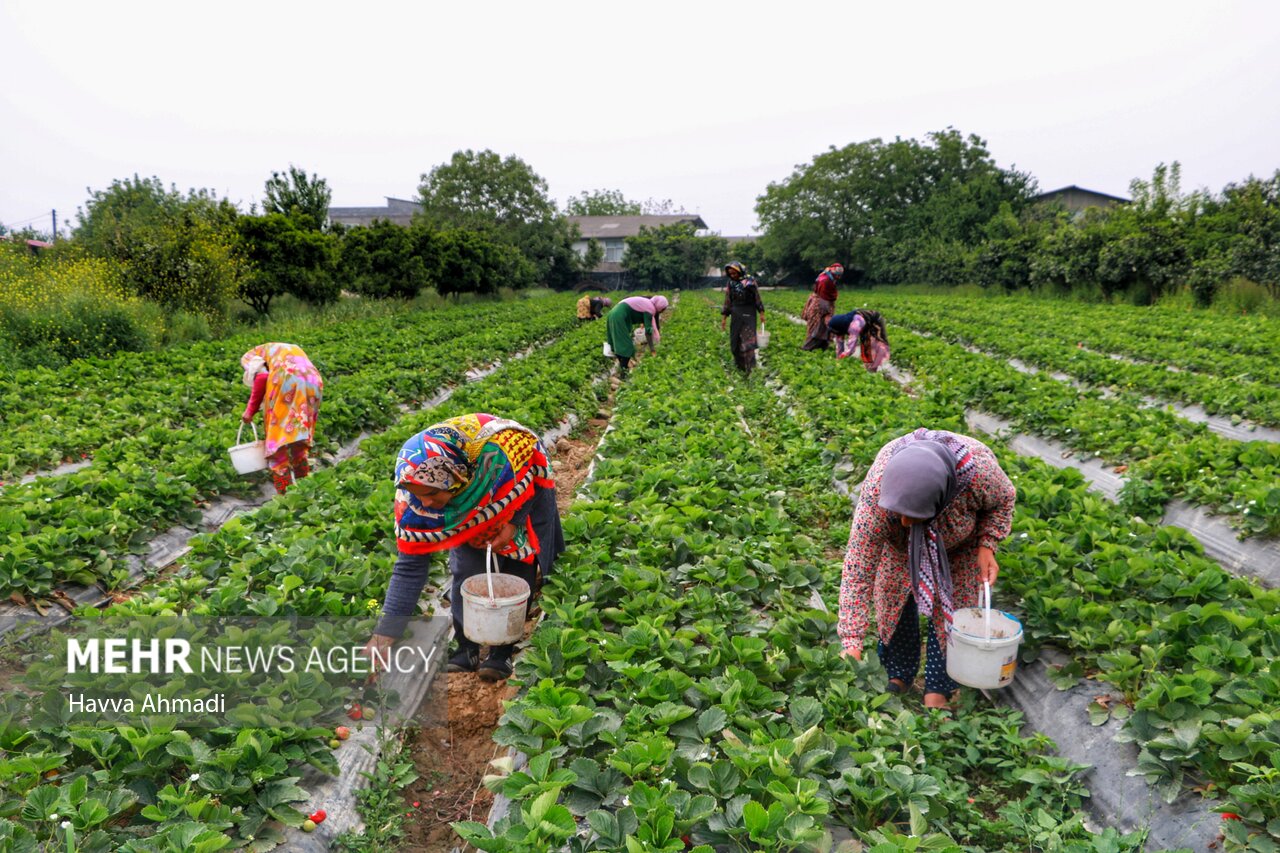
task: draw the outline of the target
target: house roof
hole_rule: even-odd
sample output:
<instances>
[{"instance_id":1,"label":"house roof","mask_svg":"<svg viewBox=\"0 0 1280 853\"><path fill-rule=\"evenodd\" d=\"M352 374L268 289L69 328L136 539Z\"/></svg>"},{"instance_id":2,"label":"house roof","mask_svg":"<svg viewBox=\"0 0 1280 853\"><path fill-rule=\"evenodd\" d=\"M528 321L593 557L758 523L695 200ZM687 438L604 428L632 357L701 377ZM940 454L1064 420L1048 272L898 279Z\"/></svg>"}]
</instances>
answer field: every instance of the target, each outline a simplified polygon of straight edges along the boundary
<instances>
[{"instance_id":1,"label":"house roof","mask_svg":"<svg viewBox=\"0 0 1280 853\"><path fill-rule=\"evenodd\" d=\"M570 223L578 225L583 239L627 238L637 236L642 227L657 227L682 223L690 223L697 229L704 229L708 227L698 214L673 214L669 215L588 216L572 216L566 217Z\"/></svg>"},{"instance_id":2,"label":"house roof","mask_svg":"<svg viewBox=\"0 0 1280 853\"><path fill-rule=\"evenodd\" d=\"M1071 185L1038 194L1031 199L1037 201L1046 199L1070 192L1080 192L1102 197L1121 203L1130 203L1131 199L1117 196L1102 192L1089 189L1075 185Z\"/></svg>"}]
</instances>

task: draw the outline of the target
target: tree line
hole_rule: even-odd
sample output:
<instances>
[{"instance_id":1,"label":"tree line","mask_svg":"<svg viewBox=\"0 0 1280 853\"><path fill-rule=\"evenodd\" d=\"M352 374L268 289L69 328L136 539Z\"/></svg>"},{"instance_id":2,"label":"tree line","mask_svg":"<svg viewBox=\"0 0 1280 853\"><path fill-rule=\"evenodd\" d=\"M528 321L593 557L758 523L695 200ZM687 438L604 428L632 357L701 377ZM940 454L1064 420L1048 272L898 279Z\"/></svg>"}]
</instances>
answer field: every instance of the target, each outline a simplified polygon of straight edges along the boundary
<instances>
[{"instance_id":1,"label":"tree line","mask_svg":"<svg viewBox=\"0 0 1280 853\"><path fill-rule=\"evenodd\" d=\"M1037 199L1038 187L1031 174L998 166L982 138L948 128L919 139L869 140L827 150L765 189L755 207L763 233L757 244L743 248L749 267L773 278L807 279L828 263L840 260L853 284L973 284L1005 291L1028 289L1100 299L1122 298L1143 305L1184 288L1201 304L1208 305L1224 285L1235 280L1254 282L1280 298L1280 170L1268 178L1251 177L1217 191L1182 192L1178 164L1156 166L1151 178L1133 180L1128 203L1076 213Z\"/></svg>"}]
</instances>

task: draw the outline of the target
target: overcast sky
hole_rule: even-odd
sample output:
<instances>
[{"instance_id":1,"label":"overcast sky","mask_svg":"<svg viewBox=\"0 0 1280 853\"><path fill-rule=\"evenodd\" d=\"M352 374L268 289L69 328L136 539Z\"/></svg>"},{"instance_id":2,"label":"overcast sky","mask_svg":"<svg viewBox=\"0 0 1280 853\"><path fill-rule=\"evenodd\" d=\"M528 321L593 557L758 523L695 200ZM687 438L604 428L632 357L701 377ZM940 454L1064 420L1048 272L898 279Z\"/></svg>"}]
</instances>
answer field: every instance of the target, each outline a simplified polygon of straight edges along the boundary
<instances>
[{"instance_id":1,"label":"overcast sky","mask_svg":"<svg viewBox=\"0 0 1280 853\"><path fill-rule=\"evenodd\" d=\"M901 2L805 2L421 2L78 2L1 0L0 19L0 223L48 227L50 207L71 220L91 189L136 173L189 187L208 187L246 207L259 199L269 171L295 163L328 179L335 205L380 204L383 196L412 197L422 174L463 147L520 155L546 179L557 202L587 188L618 188L633 198L673 198L726 236L755 228L754 199L768 185L824 149L874 137L917 136L948 126L985 137L997 162L1033 172L1044 190L1072 183L1119 195L1160 161L1182 161L1184 189L1211 187L1280 168L1280 2Z\"/></svg>"}]
</instances>

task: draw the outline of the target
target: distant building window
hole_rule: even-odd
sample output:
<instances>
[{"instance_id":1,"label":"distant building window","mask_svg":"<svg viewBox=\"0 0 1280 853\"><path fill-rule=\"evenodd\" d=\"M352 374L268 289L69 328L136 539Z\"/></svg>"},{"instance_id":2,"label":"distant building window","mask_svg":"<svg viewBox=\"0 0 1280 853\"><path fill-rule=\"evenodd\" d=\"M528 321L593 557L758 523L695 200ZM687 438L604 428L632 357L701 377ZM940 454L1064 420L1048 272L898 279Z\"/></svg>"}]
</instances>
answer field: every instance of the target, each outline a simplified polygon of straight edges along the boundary
<instances>
[{"instance_id":1,"label":"distant building window","mask_svg":"<svg viewBox=\"0 0 1280 853\"><path fill-rule=\"evenodd\" d=\"M604 261L611 263L621 263L624 252L624 240L620 239L606 239L604 242Z\"/></svg>"}]
</instances>

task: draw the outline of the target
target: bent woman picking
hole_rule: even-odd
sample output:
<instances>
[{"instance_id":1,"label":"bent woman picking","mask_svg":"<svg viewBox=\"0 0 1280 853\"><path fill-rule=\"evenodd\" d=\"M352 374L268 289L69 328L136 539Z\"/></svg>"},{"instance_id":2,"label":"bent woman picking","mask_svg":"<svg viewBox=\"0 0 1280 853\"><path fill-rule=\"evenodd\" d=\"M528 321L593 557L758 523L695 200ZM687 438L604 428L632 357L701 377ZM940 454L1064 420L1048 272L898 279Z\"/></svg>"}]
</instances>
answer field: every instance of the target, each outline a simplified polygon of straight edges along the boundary
<instances>
[{"instance_id":1,"label":"bent woman picking","mask_svg":"<svg viewBox=\"0 0 1280 853\"><path fill-rule=\"evenodd\" d=\"M946 707L959 686L947 676L945 654L946 630L955 609L976 606L981 583L995 583L999 569L994 552L1010 532L1017 492L992 451L977 439L955 433L920 428L889 443L880 450L862 486L855 512L842 576L838 629L845 655L861 660L870 610L874 607L879 638L878 653L890 679L890 692L906 693L915 679L920 659L920 614L928 618L924 705L933 708Z\"/></svg>"},{"instance_id":2,"label":"bent woman picking","mask_svg":"<svg viewBox=\"0 0 1280 853\"><path fill-rule=\"evenodd\" d=\"M396 462L395 534L399 553L384 601L382 616L366 651L383 655L406 629L427 579L430 553L448 549L452 583L450 601L457 647L448 662L449 672L477 672L482 679L495 682L511 675L514 645L493 647L483 662L479 660L480 646L464 635L462 581L485 572L486 549L491 548L497 559L497 571L522 578L530 585L531 600L565 546L550 465L539 436L519 423L483 413L455 417L428 428L405 443Z\"/></svg>"},{"instance_id":3,"label":"bent woman picking","mask_svg":"<svg viewBox=\"0 0 1280 853\"><path fill-rule=\"evenodd\" d=\"M251 396L242 417L244 423L250 423L259 409L263 410L266 456L277 492L283 495L290 483L309 475L308 451L313 438L324 384L319 373L301 348L293 344L276 342L261 345L246 352L241 359L244 383L251 388Z\"/></svg>"}]
</instances>

